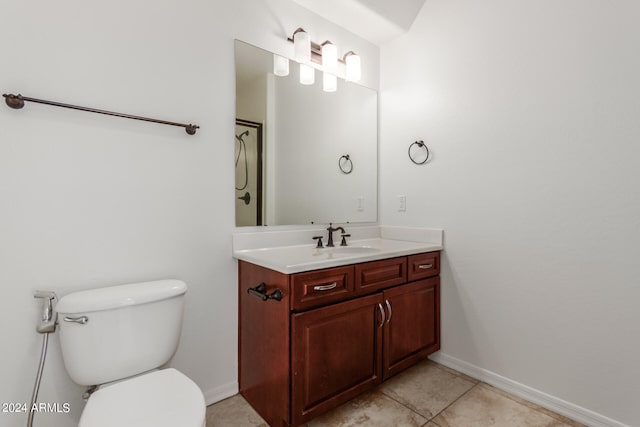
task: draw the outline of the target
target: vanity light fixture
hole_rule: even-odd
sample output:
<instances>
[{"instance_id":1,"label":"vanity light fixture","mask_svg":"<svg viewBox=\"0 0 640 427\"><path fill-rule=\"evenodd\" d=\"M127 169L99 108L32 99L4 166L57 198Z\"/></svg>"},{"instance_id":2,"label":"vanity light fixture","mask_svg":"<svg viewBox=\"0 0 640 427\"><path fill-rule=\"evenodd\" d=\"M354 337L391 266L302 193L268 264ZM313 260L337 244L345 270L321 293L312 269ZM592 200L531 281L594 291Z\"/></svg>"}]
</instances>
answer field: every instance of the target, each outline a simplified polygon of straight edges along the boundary
<instances>
[{"instance_id":1,"label":"vanity light fixture","mask_svg":"<svg viewBox=\"0 0 640 427\"><path fill-rule=\"evenodd\" d=\"M301 84L306 85L313 85L315 81L315 69L310 65L301 62L300 67L300 71L299 80Z\"/></svg>"},{"instance_id":2,"label":"vanity light fixture","mask_svg":"<svg viewBox=\"0 0 640 427\"><path fill-rule=\"evenodd\" d=\"M301 63L305 62L309 62L311 59L311 42L309 34L302 28L297 28L293 34L294 52L294 57L296 61Z\"/></svg>"},{"instance_id":3,"label":"vanity light fixture","mask_svg":"<svg viewBox=\"0 0 640 427\"><path fill-rule=\"evenodd\" d=\"M325 41L322 45L321 49L322 63L322 67L325 72L335 74L337 73L338 68L337 63L338 65L337 47L330 41Z\"/></svg>"},{"instance_id":4,"label":"vanity light fixture","mask_svg":"<svg viewBox=\"0 0 640 427\"><path fill-rule=\"evenodd\" d=\"M356 82L361 80L361 61L360 56L352 51L348 51L344 56L344 60L346 64L346 80Z\"/></svg>"},{"instance_id":5,"label":"vanity light fixture","mask_svg":"<svg viewBox=\"0 0 640 427\"><path fill-rule=\"evenodd\" d=\"M273 54L273 64L274 74L277 76L289 76L289 60L286 58L276 54Z\"/></svg>"},{"instance_id":6,"label":"vanity light fixture","mask_svg":"<svg viewBox=\"0 0 640 427\"><path fill-rule=\"evenodd\" d=\"M338 61L345 64L345 70L346 80L356 82L360 81L362 76L361 63L361 57L352 51L347 52L342 58L338 58L337 47L332 42L327 40L321 45L312 42L309 35L303 28L300 27L295 30L293 37L286 39L290 42L294 44L294 57L296 61L300 63L300 84L311 85L315 83L315 68L308 63L313 62L321 65L323 72L323 91L330 92L336 91L337 85ZM278 75L275 68L275 56L274 59L274 73Z\"/></svg>"},{"instance_id":7,"label":"vanity light fixture","mask_svg":"<svg viewBox=\"0 0 640 427\"><path fill-rule=\"evenodd\" d=\"M335 92L337 89L337 79L336 75L338 67L337 47L331 41L325 41L322 45L321 50L323 74L323 90L326 92Z\"/></svg>"}]
</instances>

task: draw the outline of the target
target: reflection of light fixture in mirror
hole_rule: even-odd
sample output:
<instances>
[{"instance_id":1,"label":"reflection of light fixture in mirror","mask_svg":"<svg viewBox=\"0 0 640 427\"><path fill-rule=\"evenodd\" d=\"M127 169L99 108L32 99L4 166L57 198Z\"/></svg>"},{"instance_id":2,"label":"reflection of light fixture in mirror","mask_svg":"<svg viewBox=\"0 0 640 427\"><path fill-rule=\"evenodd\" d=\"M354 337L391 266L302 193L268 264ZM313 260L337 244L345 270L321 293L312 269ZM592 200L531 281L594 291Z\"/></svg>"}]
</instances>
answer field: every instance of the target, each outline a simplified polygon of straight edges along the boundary
<instances>
[{"instance_id":1,"label":"reflection of light fixture in mirror","mask_svg":"<svg viewBox=\"0 0 640 427\"><path fill-rule=\"evenodd\" d=\"M301 84L306 85L313 85L315 81L315 70L312 66L302 63L300 65L300 73L299 80Z\"/></svg>"},{"instance_id":2,"label":"reflection of light fixture in mirror","mask_svg":"<svg viewBox=\"0 0 640 427\"><path fill-rule=\"evenodd\" d=\"M273 71L276 76L289 76L289 60L286 58L276 54L273 54Z\"/></svg>"},{"instance_id":3,"label":"reflection of light fixture in mirror","mask_svg":"<svg viewBox=\"0 0 640 427\"><path fill-rule=\"evenodd\" d=\"M346 64L346 80L356 82L361 80L361 64L360 55L355 54L352 50L344 55L344 60Z\"/></svg>"},{"instance_id":4,"label":"reflection of light fixture in mirror","mask_svg":"<svg viewBox=\"0 0 640 427\"><path fill-rule=\"evenodd\" d=\"M305 30L301 28L297 28L293 35L294 49L294 56L296 61L301 62L307 62L311 60L311 42L309 34L305 32Z\"/></svg>"},{"instance_id":5,"label":"reflection of light fixture in mirror","mask_svg":"<svg viewBox=\"0 0 640 427\"><path fill-rule=\"evenodd\" d=\"M335 92L337 89L337 78L336 76L325 71L324 73L323 71L323 90L326 92Z\"/></svg>"},{"instance_id":6,"label":"reflection of light fixture in mirror","mask_svg":"<svg viewBox=\"0 0 640 427\"><path fill-rule=\"evenodd\" d=\"M324 71L333 74L337 73L337 65L338 61L337 54L337 47L333 43L329 41L325 41L322 45L321 51L322 61L322 66Z\"/></svg>"}]
</instances>

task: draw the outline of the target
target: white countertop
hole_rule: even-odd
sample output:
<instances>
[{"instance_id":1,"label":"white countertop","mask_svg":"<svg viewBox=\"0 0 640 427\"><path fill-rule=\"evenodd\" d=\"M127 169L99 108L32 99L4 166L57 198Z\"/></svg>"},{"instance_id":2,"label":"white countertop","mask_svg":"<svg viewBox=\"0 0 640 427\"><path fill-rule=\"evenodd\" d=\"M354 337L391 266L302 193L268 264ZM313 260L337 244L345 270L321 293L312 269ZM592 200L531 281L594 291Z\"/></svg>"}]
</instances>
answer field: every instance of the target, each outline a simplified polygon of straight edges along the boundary
<instances>
[{"instance_id":1,"label":"white countertop","mask_svg":"<svg viewBox=\"0 0 640 427\"><path fill-rule=\"evenodd\" d=\"M283 273L288 274L358 263L439 250L443 249L442 242L435 243L427 242L419 242L378 238L371 239L352 240L347 247L336 246L332 248L316 248L314 244L308 244L252 249L246 249L234 250L233 254L234 258L256 264Z\"/></svg>"}]
</instances>

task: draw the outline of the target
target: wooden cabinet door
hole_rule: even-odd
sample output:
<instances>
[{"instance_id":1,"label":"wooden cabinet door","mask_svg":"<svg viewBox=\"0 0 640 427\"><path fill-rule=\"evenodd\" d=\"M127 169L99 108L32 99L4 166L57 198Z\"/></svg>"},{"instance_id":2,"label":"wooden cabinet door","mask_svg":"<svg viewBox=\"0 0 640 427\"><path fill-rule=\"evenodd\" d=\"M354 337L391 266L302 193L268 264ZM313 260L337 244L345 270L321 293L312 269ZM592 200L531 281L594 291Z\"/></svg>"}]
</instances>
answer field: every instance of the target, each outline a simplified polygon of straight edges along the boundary
<instances>
[{"instance_id":1,"label":"wooden cabinet door","mask_svg":"<svg viewBox=\"0 0 640 427\"><path fill-rule=\"evenodd\" d=\"M436 351L440 348L439 277L431 278L411 283L388 290L383 293L384 303L387 313L384 331L383 362L384 380L407 368L417 361Z\"/></svg>"},{"instance_id":2,"label":"wooden cabinet door","mask_svg":"<svg viewBox=\"0 0 640 427\"><path fill-rule=\"evenodd\" d=\"M380 293L298 314L292 314L292 334L291 338L292 364L292 425L299 425L324 412L345 402L381 381L381 370L382 334L384 317L382 295Z\"/></svg>"}]
</instances>

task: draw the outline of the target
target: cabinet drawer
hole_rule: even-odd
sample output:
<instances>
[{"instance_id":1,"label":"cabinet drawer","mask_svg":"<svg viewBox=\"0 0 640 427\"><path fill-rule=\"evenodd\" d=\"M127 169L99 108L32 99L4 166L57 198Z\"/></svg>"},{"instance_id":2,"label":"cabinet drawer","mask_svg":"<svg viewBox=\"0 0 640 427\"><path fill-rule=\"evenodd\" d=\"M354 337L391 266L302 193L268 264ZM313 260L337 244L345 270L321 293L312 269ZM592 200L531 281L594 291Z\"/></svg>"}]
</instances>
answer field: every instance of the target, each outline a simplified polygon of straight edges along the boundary
<instances>
[{"instance_id":1,"label":"cabinet drawer","mask_svg":"<svg viewBox=\"0 0 640 427\"><path fill-rule=\"evenodd\" d=\"M407 281L406 257L399 257L390 259L359 264L355 264L356 284L356 293L366 293L380 289L389 287L401 284Z\"/></svg>"},{"instance_id":2,"label":"cabinet drawer","mask_svg":"<svg viewBox=\"0 0 640 427\"><path fill-rule=\"evenodd\" d=\"M354 270L352 265L345 267L339 267L296 274L292 276L291 283L292 294L291 305L292 310L297 311L303 310L347 299L353 295L354 291Z\"/></svg>"},{"instance_id":3,"label":"cabinet drawer","mask_svg":"<svg viewBox=\"0 0 640 427\"><path fill-rule=\"evenodd\" d=\"M440 252L430 252L426 253L408 256L408 280L411 281L438 275L440 272Z\"/></svg>"}]
</instances>

